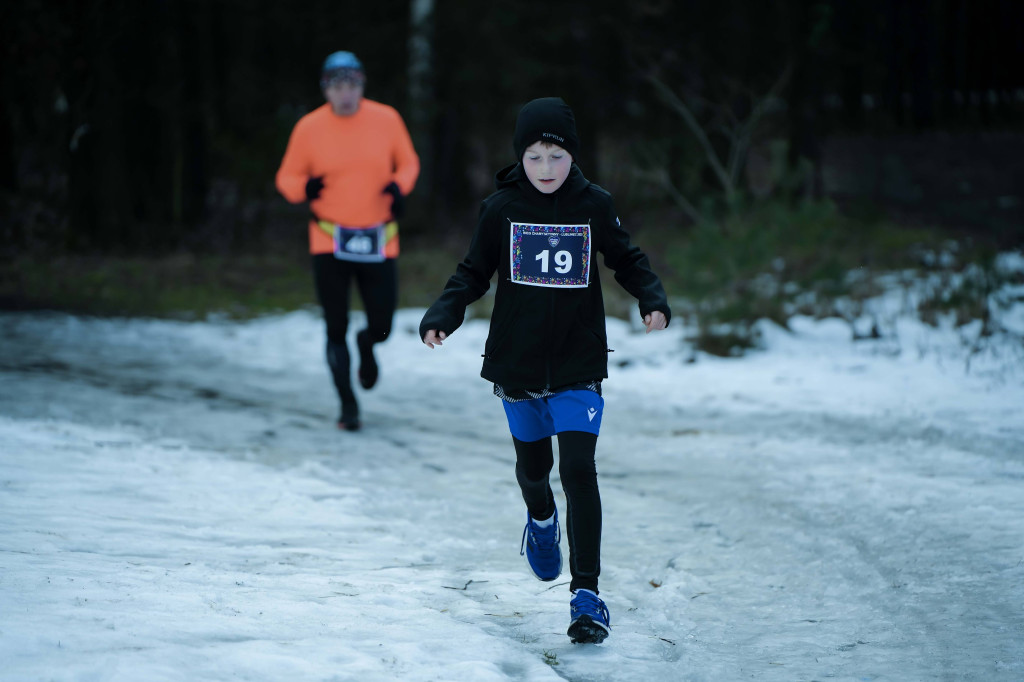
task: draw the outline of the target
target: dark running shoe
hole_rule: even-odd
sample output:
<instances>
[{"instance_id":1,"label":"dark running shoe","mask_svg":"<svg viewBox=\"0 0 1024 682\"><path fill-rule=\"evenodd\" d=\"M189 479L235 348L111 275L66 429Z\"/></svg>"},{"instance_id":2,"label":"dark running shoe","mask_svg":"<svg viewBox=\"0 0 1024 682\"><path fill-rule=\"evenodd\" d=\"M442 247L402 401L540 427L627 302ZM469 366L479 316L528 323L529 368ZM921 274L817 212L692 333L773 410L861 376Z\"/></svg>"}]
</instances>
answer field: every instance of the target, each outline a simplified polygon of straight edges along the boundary
<instances>
[{"instance_id":1,"label":"dark running shoe","mask_svg":"<svg viewBox=\"0 0 1024 682\"><path fill-rule=\"evenodd\" d=\"M560 548L560 529L556 509L553 523L546 527L538 527L528 513L528 519L524 530L521 548L521 555L525 554L530 569L540 581L553 581L560 575L562 564L562 558Z\"/></svg>"},{"instance_id":2,"label":"dark running shoe","mask_svg":"<svg viewBox=\"0 0 1024 682\"><path fill-rule=\"evenodd\" d=\"M373 354L373 342L369 334L368 330L365 329L357 333L356 340L360 358L360 363L358 375L361 386L365 389L371 389L377 382L379 373L379 369Z\"/></svg>"},{"instance_id":3,"label":"dark running shoe","mask_svg":"<svg viewBox=\"0 0 1024 682\"><path fill-rule=\"evenodd\" d=\"M579 588L571 601L571 622L567 633L573 643L602 643L610 633L610 616L607 608L603 601L592 591Z\"/></svg>"},{"instance_id":4,"label":"dark running shoe","mask_svg":"<svg viewBox=\"0 0 1024 682\"><path fill-rule=\"evenodd\" d=\"M337 426L339 430L352 431L358 431L361 427L361 423L359 417L358 407L355 406L343 405L342 413L337 422Z\"/></svg>"}]
</instances>

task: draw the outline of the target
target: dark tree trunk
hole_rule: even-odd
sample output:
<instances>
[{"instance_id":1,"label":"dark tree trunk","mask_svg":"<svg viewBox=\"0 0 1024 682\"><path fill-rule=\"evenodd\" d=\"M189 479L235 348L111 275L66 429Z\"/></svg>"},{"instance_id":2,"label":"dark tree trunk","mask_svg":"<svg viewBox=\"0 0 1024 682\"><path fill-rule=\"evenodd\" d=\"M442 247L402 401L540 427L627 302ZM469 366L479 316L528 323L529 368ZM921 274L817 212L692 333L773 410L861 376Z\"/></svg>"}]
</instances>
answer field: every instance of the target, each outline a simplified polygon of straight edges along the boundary
<instances>
[{"instance_id":1,"label":"dark tree trunk","mask_svg":"<svg viewBox=\"0 0 1024 682\"><path fill-rule=\"evenodd\" d=\"M791 5L793 12L791 19L791 50L793 69L789 93L788 124L788 165L791 173L798 177L803 159L810 163L810 176L802 178L801 186L792 188L793 198L802 195L820 197L822 191L821 174L821 145L819 137L819 128L821 94L818 51L820 46L817 42L823 33L823 27L815 22L827 21L827 15L820 13L820 4L814 0L796 0Z\"/></svg>"},{"instance_id":2,"label":"dark tree trunk","mask_svg":"<svg viewBox=\"0 0 1024 682\"><path fill-rule=\"evenodd\" d=\"M863 130L865 123L865 106L864 101L867 83L865 71L867 40L867 25L864 9L849 2L840 2L836 9L836 29L839 52L840 83L844 124L854 131Z\"/></svg>"}]
</instances>

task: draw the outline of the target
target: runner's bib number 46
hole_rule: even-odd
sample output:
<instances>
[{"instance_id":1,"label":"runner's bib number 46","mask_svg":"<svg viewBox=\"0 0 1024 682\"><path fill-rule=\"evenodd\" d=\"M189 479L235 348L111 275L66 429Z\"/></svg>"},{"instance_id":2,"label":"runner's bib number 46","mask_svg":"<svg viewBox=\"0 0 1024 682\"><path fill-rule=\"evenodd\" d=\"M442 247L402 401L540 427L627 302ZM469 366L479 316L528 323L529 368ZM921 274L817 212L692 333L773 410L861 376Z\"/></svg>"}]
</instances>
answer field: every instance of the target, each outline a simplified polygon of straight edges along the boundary
<instances>
[{"instance_id":1,"label":"runner's bib number 46","mask_svg":"<svg viewBox=\"0 0 1024 682\"><path fill-rule=\"evenodd\" d=\"M384 224L365 228L351 228L334 225L334 235L335 257L343 260L367 262L381 262L385 260L384 250L386 241Z\"/></svg>"},{"instance_id":2,"label":"runner's bib number 46","mask_svg":"<svg viewBox=\"0 0 1024 682\"><path fill-rule=\"evenodd\" d=\"M326 220L316 220L318 227L333 238L334 246L334 254L337 259L361 262L383 262L387 257L388 240L397 240L398 228L397 222L384 223L364 228L352 228L333 223Z\"/></svg>"},{"instance_id":3,"label":"runner's bib number 46","mask_svg":"<svg viewBox=\"0 0 1024 682\"><path fill-rule=\"evenodd\" d=\"M511 223L510 255L511 259L511 278L513 282L533 286L567 288L586 288L589 284L589 276L591 257L591 234L590 225L550 225Z\"/></svg>"}]
</instances>

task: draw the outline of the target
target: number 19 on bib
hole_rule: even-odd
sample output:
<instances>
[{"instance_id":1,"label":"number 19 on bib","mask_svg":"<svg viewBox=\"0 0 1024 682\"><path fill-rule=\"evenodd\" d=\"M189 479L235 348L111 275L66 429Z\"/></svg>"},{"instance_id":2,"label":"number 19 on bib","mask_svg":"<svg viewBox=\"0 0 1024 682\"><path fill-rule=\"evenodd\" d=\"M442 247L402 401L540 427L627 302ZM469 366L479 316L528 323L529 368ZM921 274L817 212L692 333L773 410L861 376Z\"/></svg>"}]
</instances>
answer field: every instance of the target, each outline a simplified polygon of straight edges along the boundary
<instances>
[{"instance_id":1,"label":"number 19 on bib","mask_svg":"<svg viewBox=\"0 0 1024 682\"><path fill-rule=\"evenodd\" d=\"M535 286L565 288L586 288L589 283L589 276L591 249L590 225L547 225L511 223L510 250L512 281L521 284Z\"/></svg>"}]
</instances>

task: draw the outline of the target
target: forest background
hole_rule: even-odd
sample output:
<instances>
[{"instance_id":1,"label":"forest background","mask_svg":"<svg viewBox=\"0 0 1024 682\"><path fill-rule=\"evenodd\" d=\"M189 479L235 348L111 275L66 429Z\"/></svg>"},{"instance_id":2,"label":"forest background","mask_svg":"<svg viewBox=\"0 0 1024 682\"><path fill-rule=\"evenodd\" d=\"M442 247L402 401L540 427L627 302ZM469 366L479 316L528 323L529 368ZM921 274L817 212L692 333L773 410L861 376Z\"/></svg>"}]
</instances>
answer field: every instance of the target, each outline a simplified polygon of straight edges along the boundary
<instances>
[{"instance_id":1,"label":"forest background","mask_svg":"<svg viewBox=\"0 0 1024 682\"><path fill-rule=\"evenodd\" d=\"M337 49L353 50L367 66L367 97L394 105L408 123L424 167L402 223L401 305L428 305L461 256L496 170L512 162L511 131L520 104L537 96L560 95L576 110L584 174L614 193L621 218L666 281L679 315L696 325L695 347L727 356L757 344L754 320L770 318L784 325L792 314L845 317L856 335L885 333L854 326L869 299L894 283L916 289L915 313L935 323L982 321L982 335L991 333L993 294L1008 282L993 264L997 254L1024 246L1024 4L1015 0L785 0L766 2L564 0L560 2L433 0L359 2L315 0L17 0L0 8L0 309L56 309L79 313L170 316L255 315L314 304L306 250L305 207L289 205L275 192L274 175L296 119L323 102L317 79L324 56ZM611 297L611 313L629 317L630 303Z\"/></svg>"}]
</instances>

